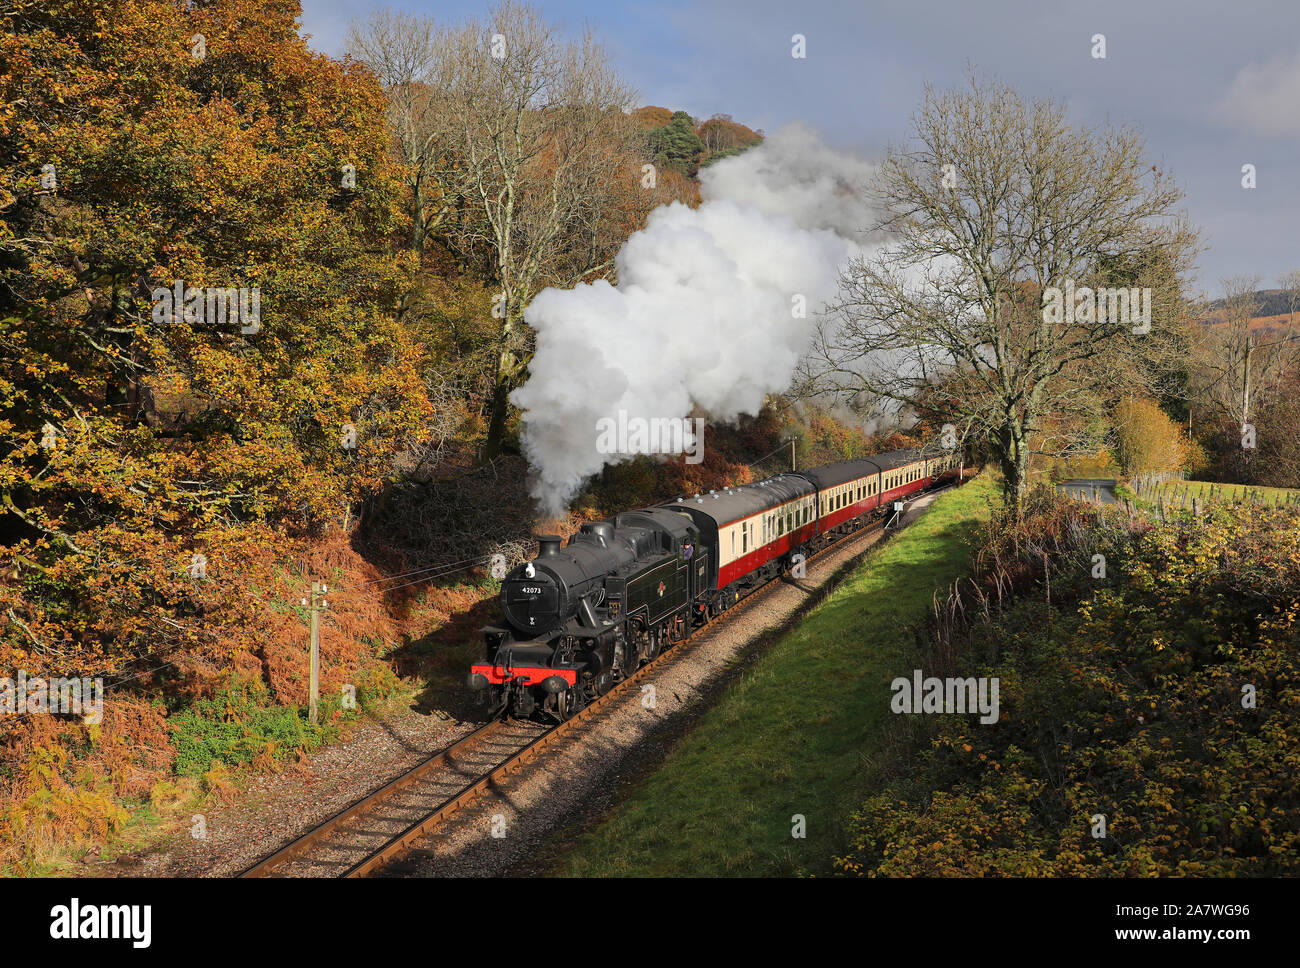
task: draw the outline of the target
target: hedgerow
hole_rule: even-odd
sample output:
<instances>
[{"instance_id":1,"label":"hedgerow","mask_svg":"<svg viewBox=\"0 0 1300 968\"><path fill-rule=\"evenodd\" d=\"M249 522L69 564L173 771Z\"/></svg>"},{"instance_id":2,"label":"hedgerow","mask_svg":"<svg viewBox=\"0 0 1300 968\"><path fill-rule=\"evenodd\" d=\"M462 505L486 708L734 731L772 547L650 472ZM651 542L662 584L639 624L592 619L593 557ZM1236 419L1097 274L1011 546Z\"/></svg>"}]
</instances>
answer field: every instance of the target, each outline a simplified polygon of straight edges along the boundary
<instances>
[{"instance_id":1,"label":"hedgerow","mask_svg":"<svg viewBox=\"0 0 1300 968\"><path fill-rule=\"evenodd\" d=\"M1031 501L1024 521L992 530L978 556L975 574L942 603L918 634L914 659L927 675L996 675L1000 681L1000 719L983 726L975 714L908 718L870 780L872 792L849 822L850 850L836 862L840 872L857 875L1260 876L1300 872L1300 798L1294 782L1300 766L1300 514L1256 507L1212 508L1201 519L1188 514L1157 528L1120 513L1042 496Z\"/></svg>"}]
</instances>

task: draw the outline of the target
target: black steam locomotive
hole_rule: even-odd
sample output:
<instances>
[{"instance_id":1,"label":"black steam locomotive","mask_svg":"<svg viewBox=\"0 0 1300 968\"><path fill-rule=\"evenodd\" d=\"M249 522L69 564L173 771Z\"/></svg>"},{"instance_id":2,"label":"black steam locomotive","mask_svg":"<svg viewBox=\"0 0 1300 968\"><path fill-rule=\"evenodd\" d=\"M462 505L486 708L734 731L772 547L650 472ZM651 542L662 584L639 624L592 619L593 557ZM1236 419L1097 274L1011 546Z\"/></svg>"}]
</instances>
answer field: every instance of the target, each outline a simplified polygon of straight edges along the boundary
<instances>
[{"instance_id":1,"label":"black steam locomotive","mask_svg":"<svg viewBox=\"0 0 1300 968\"><path fill-rule=\"evenodd\" d=\"M618 514L612 519L586 524L562 548L560 537L541 537L538 556L509 573L501 584L503 623L485 628L486 656L472 667L468 682L495 709L503 708L523 719L538 712L562 721L718 613L804 558L861 525L863 517L887 513L894 502L959 476L960 454L903 450L773 477L753 484L679 498L665 505Z\"/></svg>"}]
</instances>

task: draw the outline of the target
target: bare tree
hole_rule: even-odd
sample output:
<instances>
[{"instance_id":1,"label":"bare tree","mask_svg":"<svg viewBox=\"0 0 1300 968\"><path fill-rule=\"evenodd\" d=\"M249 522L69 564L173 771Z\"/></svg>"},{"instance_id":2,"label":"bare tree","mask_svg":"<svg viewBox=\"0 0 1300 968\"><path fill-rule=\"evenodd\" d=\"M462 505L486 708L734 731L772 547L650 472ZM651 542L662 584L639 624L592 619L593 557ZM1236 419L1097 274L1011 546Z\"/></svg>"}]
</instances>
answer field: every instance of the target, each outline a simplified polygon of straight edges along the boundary
<instances>
[{"instance_id":1,"label":"bare tree","mask_svg":"<svg viewBox=\"0 0 1300 968\"><path fill-rule=\"evenodd\" d=\"M1291 330L1295 329L1297 312L1300 311L1300 269L1288 271L1279 277L1279 283L1288 311L1288 325Z\"/></svg>"},{"instance_id":2,"label":"bare tree","mask_svg":"<svg viewBox=\"0 0 1300 968\"><path fill-rule=\"evenodd\" d=\"M1250 410L1252 390L1251 368L1254 342L1250 329L1251 322L1259 314L1260 302L1258 295L1260 280L1257 275L1240 275L1221 280L1223 295L1217 317L1209 320L1197 345L1195 387L1202 402L1239 425L1247 422Z\"/></svg>"},{"instance_id":3,"label":"bare tree","mask_svg":"<svg viewBox=\"0 0 1300 968\"><path fill-rule=\"evenodd\" d=\"M1195 248L1195 235L1174 209L1183 195L1170 178L1143 159L1143 139L1132 129L1095 131L1069 125L1063 107L1044 99L1027 102L1006 85L971 78L968 88L940 94L928 89L909 145L889 149L877 187L882 216L875 228L891 236L887 245L854 261L842 276L842 299L822 325L805 374L809 390L825 390L955 423L985 441L1002 468L1008 500L1018 507L1027 482L1030 453L1061 453L1063 442L1049 439L1136 387L1149 392L1177 330L1182 279Z\"/></svg>"},{"instance_id":4,"label":"bare tree","mask_svg":"<svg viewBox=\"0 0 1300 968\"><path fill-rule=\"evenodd\" d=\"M634 97L589 29L576 40L567 40L530 5L501 0L483 21L452 28L435 28L426 20L389 14L379 15L354 31L354 49L380 76L393 99L392 117L399 144L416 174L413 189L433 181L429 196L415 199L426 228L491 279L499 291L492 311L498 325L486 458L497 456L504 438L509 394L520 380L532 353L532 334L523 322L523 311L536 293L548 285L570 286L585 277L609 271L620 244L658 196L638 189L643 137L626 112Z\"/></svg>"},{"instance_id":5,"label":"bare tree","mask_svg":"<svg viewBox=\"0 0 1300 968\"><path fill-rule=\"evenodd\" d=\"M1282 389L1288 373L1293 370L1300 347L1295 326L1296 309L1300 307L1300 271L1283 275L1280 282L1290 308L1288 322L1280 334L1257 330L1251 326L1261 310L1258 275L1239 275L1221 280L1223 294L1219 310L1204 326L1193 349L1192 390L1202 406L1238 427L1246 441L1259 412L1275 400ZM1250 447L1243 447L1238 454L1240 471L1250 463Z\"/></svg>"},{"instance_id":6,"label":"bare tree","mask_svg":"<svg viewBox=\"0 0 1300 968\"><path fill-rule=\"evenodd\" d=\"M508 395L521 378L531 354L531 337L522 325L522 313L534 294L548 284L568 286L611 263L615 250L602 247L574 263L566 229L592 220L601 185L618 176L607 165L627 167L627 152L608 144L628 138L632 125L623 111L633 96L589 31L576 42L567 42L531 7L504 0L490 12L486 29L470 24L450 37L448 87L443 105L451 122L450 141L461 160L466 187L483 217L466 223L458 241L462 248L485 250L500 293L495 312L500 321L494 388L485 454L490 459L500 451L508 409Z\"/></svg>"},{"instance_id":7,"label":"bare tree","mask_svg":"<svg viewBox=\"0 0 1300 968\"><path fill-rule=\"evenodd\" d=\"M387 119L393 135L394 149L405 167L412 208L412 248L420 253L430 232L436 229L449 213L463 204L465 191L456 155L449 150L448 117L441 96L445 86L445 58L439 55L448 46L448 31L430 18L381 9L350 25L346 41L347 53L365 63L376 76L387 98Z\"/></svg>"}]
</instances>

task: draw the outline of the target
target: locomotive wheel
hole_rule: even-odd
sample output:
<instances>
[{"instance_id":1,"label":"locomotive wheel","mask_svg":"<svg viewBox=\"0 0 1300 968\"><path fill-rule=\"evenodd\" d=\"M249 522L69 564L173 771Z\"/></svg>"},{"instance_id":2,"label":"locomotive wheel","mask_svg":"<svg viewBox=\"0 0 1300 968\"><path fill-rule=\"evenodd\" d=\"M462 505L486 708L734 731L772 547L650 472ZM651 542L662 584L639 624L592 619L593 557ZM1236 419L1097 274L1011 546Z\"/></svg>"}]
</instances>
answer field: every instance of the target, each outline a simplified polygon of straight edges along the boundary
<instances>
[{"instance_id":1,"label":"locomotive wheel","mask_svg":"<svg viewBox=\"0 0 1300 968\"><path fill-rule=\"evenodd\" d=\"M654 631L650 631L646 636L643 654L646 662L652 661L657 655L659 651L659 634Z\"/></svg>"},{"instance_id":2,"label":"locomotive wheel","mask_svg":"<svg viewBox=\"0 0 1300 968\"><path fill-rule=\"evenodd\" d=\"M640 664L640 659L639 650L634 643L629 642L624 645L624 660L622 670L624 678L631 676L636 671Z\"/></svg>"},{"instance_id":3,"label":"locomotive wheel","mask_svg":"<svg viewBox=\"0 0 1300 968\"><path fill-rule=\"evenodd\" d=\"M556 705L556 714L561 722L567 721L582 708L581 699L578 688L569 688L555 695Z\"/></svg>"}]
</instances>

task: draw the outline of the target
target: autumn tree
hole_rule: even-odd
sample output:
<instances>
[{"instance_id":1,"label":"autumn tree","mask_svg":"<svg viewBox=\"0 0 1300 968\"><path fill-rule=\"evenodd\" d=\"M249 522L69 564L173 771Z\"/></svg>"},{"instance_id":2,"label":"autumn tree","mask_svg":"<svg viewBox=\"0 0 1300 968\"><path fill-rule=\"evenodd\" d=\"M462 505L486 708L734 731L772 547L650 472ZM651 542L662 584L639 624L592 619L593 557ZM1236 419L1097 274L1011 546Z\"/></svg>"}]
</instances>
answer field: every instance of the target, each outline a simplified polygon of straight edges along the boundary
<instances>
[{"instance_id":1,"label":"autumn tree","mask_svg":"<svg viewBox=\"0 0 1300 968\"><path fill-rule=\"evenodd\" d=\"M837 312L823 321L806 373L807 387L911 410L938 423L948 421L984 440L1002 469L1008 500L1017 506L1025 491L1033 440L1056 418L1096 407L1099 390L1114 395L1118 380L1143 376L1131 360L1155 350L1175 329L1180 281L1194 249L1194 236L1174 209L1183 196L1170 177L1145 160L1142 138L1133 129L1089 129L1069 124L1063 107L1048 100L1026 100L1008 86L972 78L967 89L926 94L909 143L889 149L876 188L882 216L872 228L889 234L889 244L854 261L845 273ZM939 382L953 407L945 414L926 412L929 388ZM1128 285L1151 290L1149 326L1137 300L1130 307Z\"/></svg>"},{"instance_id":2,"label":"autumn tree","mask_svg":"<svg viewBox=\"0 0 1300 968\"><path fill-rule=\"evenodd\" d=\"M202 651L224 636L242 641L244 616L217 599L248 600L237 573L249 554L336 520L398 469L398 455L421 440L431 415L420 374L420 349L393 315L414 267L391 243L403 234L400 173L391 162L381 97L368 72L312 52L298 33L296 1L218 0L188 9L169 0L50 0L5 4L0 52L0 415L0 524L6 580L0 587L7 664L36 669L57 658L65 671L112 669L120 660L167 648ZM204 315L216 291L240 292L252 319ZM204 558L211 581L194 581L196 554ZM163 301L178 289L199 300Z\"/></svg>"},{"instance_id":3,"label":"autumn tree","mask_svg":"<svg viewBox=\"0 0 1300 968\"><path fill-rule=\"evenodd\" d=\"M1125 475L1130 479L1145 474L1167 474L1176 473L1184 469L1188 455L1188 444L1181 427L1168 416L1154 400L1129 398L1122 401L1115 411L1115 454Z\"/></svg>"},{"instance_id":4,"label":"autumn tree","mask_svg":"<svg viewBox=\"0 0 1300 968\"><path fill-rule=\"evenodd\" d=\"M729 114L716 114L697 127L696 132L702 141L708 154L702 165L710 165L721 159L736 155L763 142L762 136L744 125L735 122Z\"/></svg>"}]
</instances>

